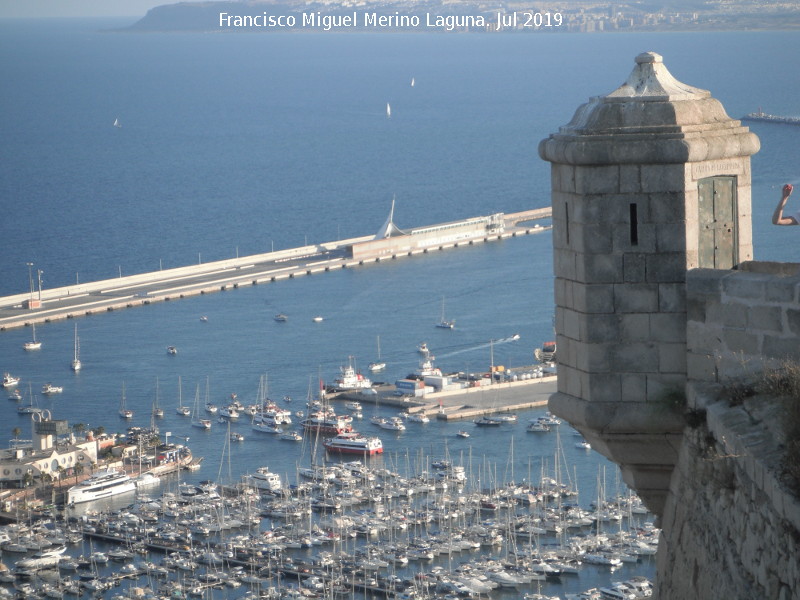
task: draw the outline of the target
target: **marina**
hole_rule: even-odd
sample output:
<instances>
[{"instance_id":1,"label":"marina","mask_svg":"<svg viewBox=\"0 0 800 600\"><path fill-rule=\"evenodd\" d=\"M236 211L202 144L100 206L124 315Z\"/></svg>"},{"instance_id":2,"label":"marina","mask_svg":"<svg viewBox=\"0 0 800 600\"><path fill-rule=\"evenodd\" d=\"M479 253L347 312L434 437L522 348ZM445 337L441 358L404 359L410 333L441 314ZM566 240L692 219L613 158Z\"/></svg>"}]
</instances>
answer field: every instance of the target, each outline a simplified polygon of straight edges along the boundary
<instances>
[{"instance_id":1,"label":"marina","mask_svg":"<svg viewBox=\"0 0 800 600\"><path fill-rule=\"evenodd\" d=\"M356 460L328 461L300 471L293 486L265 466L225 485L205 481L190 483L165 475L155 487L137 491L134 496L55 508L57 512L43 512L44 521L4 526L3 557L8 558L17 540L29 540L8 569L4 583L33 597L53 597L54 589L78 596L181 598L196 596L246 598L329 598L333 597L448 598L454 593L460 597L506 598L545 592L552 598L575 598L582 578L614 573L615 580L638 581L642 598L650 588L640 573L651 573L657 534L639 500L622 491L581 508L576 487L561 461L566 452L555 432L554 463L539 475L520 483L495 481L481 467L455 458L425 459L406 473L391 468L391 463ZM110 475L105 470L92 479L98 481Z\"/></svg>"}]
</instances>

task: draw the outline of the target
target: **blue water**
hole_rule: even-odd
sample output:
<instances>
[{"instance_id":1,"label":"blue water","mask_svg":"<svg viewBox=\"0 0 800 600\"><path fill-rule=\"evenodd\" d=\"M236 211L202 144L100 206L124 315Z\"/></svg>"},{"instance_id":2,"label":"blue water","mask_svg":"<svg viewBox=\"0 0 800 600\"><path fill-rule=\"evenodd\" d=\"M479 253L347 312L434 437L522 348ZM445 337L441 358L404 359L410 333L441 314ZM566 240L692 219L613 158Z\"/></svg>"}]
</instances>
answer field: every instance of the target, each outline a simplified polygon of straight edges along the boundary
<instances>
[{"instance_id":1,"label":"blue water","mask_svg":"<svg viewBox=\"0 0 800 600\"><path fill-rule=\"evenodd\" d=\"M577 106L594 96L611 92L628 76L638 52L656 50L679 81L710 90L735 118L760 107L775 114L798 114L800 55L784 51L800 42L799 32L617 35L280 35L124 34L103 32L121 21L0 21L0 203L0 295L28 290L27 261L42 271L45 288L367 234L381 227L395 195L397 225L411 227L500 211L513 212L549 204L549 166L538 158L537 143L568 122ZM188 441L205 466L189 478L215 478L231 458L233 477L265 463L291 478L297 465L309 462L310 449L249 431L247 424L236 425L248 438L223 455L226 436L221 426L205 434L174 413L181 376L184 402L191 404L198 384L218 404L235 391L244 402L255 402L260 375L267 374L271 397L292 396L299 405L319 378L330 382L351 356L359 367L376 358L378 336L388 368L382 379L392 381L417 367L416 344L426 340L447 372L531 364L533 347L552 336L552 259L550 233L79 319L83 372L70 373L74 323L52 323L36 328L44 349L30 354L21 349L31 332L16 329L0 334L0 369L23 377L22 391L38 391L46 381L65 386L63 395L36 400L56 417L123 432L117 409L123 381L135 424L147 426L157 380L166 415L158 427ZM494 464L504 480L534 477L552 466L555 438L524 433L525 421L542 411L531 411L516 425L456 439L461 424L414 424L397 438L381 431L387 454L376 460L404 468L420 457L454 456L465 464ZM752 123L763 148L753 159L754 234L757 259L800 260L796 229L768 225L783 182L800 182L797 158L798 128ZM599 468L612 466L598 455L579 452L565 430L565 453L580 482L584 505L594 498ZM1 401L6 436L17 426L28 436L31 426L11 402ZM457 330L436 330L443 296ZM284 325L271 320L278 311L290 315ZM573 590L602 581L582 577ZM522 339L489 345L516 332ZM178 356L166 356L167 344L179 347Z\"/></svg>"}]
</instances>

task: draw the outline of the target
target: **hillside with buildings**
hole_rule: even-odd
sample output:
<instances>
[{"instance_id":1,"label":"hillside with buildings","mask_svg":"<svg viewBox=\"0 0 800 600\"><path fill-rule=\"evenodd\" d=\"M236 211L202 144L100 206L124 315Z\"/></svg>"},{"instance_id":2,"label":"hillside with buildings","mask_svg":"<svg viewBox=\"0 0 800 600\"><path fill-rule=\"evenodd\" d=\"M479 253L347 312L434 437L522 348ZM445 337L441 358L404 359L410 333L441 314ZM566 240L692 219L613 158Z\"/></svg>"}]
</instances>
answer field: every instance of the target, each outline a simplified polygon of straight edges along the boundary
<instances>
[{"instance_id":1,"label":"hillside with buildings","mask_svg":"<svg viewBox=\"0 0 800 600\"><path fill-rule=\"evenodd\" d=\"M335 2L304 2L287 0L279 2L186 2L162 5L151 10L127 30L146 31L304 32L360 30L435 32L524 32L533 33L576 32L665 31L749 29L794 29L800 27L800 6L796 2L780 1L753 2L748 0L712 1L683 0L676 2L624 2L557 0L545 2L464 1L456 4L434 0L343 0Z\"/></svg>"}]
</instances>

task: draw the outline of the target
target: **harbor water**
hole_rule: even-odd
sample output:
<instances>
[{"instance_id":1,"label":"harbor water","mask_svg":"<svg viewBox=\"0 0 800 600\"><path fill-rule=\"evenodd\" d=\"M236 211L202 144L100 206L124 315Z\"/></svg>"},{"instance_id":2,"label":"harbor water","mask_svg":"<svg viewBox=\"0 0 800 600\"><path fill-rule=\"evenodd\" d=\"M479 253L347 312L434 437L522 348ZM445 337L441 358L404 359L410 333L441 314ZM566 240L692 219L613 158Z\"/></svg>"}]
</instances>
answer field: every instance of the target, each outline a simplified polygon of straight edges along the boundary
<instances>
[{"instance_id":1,"label":"harbor water","mask_svg":"<svg viewBox=\"0 0 800 600\"><path fill-rule=\"evenodd\" d=\"M39 281L49 287L369 234L381 228L396 197L395 221L401 229L491 213L523 210L548 205L549 171L535 153L538 141L568 122L579 103L613 90L628 74L639 51L656 50L677 79L712 91L733 117L762 107L773 114L791 114L798 84L784 75L798 70L797 58L780 51L798 42L797 32L756 33L505 36L124 34L104 31L125 22L4 22L0 22L0 67L7 85L0 99L3 218L0 222L0 294L21 293ZM263 465L296 483L298 469L324 459L310 439L295 444L252 430L245 418L230 426L246 439L230 443L226 424L202 432L174 411L178 404L224 403L234 392L244 404L256 402L262 377L272 399L295 412L350 361L363 370L380 353L388 368L372 379L393 382L418 368L417 344L426 341L444 372L484 372L490 364L518 367L533 363L533 349L553 336L552 240L546 233L38 326L42 349L31 353L22 349L33 333L27 327L0 333L0 370L21 377L20 392L54 418L123 434L128 425L149 426L155 399L166 413L157 423L162 436L187 445L204 460L200 469L163 482L156 492L176 489L179 481L232 483ZM568 425L544 435L526 432L527 422L545 410L518 414L518 422L485 429L458 422L409 423L400 434L376 428L369 417L397 415L397 408L368 404L356 429L383 438L384 453L368 463L413 476L441 458L465 467L471 490L538 480L555 474L558 436L564 453L558 476L577 485L580 506L625 490L613 465L593 451L579 449ZM752 122L763 148L753 159L753 206L756 259L800 261L795 229L768 225L782 183L798 181L796 128ZM641 573L652 578L655 567L649 559L614 572L593 565L542 590L551 595L575 592ZM30 439L30 416L17 413L18 403L0 398L6 438ZM459 553L430 564L408 566L405 575L470 559ZM123 387L134 417L129 423L117 416ZM83 370L70 371L77 324ZM246 588L213 590L214 597L242 597ZM65 388L61 394L43 397L39 392L47 382ZM444 305L455 329L435 328ZM260 531L281 525L265 517ZM88 553L88 540L68 552ZM297 549L297 557L313 556L314 549Z\"/></svg>"}]
</instances>

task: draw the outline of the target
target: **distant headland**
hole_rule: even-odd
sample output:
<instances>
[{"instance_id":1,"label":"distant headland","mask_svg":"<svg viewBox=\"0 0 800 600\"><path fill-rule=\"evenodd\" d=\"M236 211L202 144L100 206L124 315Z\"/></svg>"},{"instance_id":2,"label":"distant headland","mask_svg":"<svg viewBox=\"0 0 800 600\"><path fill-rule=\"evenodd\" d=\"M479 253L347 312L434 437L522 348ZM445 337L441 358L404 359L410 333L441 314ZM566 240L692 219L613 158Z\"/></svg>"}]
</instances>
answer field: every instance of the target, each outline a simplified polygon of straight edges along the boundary
<instances>
[{"instance_id":1,"label":"distant headland","mask_svg":"<svg viewBox=\"0 0 800 600\"><path fill-rule=\"evenodd\" d=\"M321 33L359 31L462 33L552 33L575 32L751 30L764 29L800 29L800 5L766 1L755 6L742 0L735 0L721 8L717 5L691 0L666 8L655 3L633 4L563 0L546 9L541 2L531 2L528 8L524 2L508 3L502 0L490 3L467 0L455 3L438 0L369 0L356 2L345 0L336 3L308 2L297 0L263 1L212 1L163 4L152 9L141 19L123 31L275 33Z\"/></svg>"}]
</instances>

